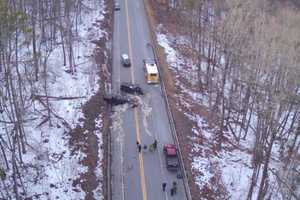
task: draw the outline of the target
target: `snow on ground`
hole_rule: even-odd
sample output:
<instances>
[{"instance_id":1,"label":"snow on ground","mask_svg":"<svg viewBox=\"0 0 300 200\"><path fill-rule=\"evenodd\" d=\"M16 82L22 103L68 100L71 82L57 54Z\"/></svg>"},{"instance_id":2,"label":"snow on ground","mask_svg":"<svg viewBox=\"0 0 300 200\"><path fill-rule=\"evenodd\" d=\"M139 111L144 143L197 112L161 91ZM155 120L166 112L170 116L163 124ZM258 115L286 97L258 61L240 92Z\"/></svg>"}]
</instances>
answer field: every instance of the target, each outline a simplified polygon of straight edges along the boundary
<instances>
[{"instance_id":1,"label":"snow on ground","mask_svg":"<svg viewBox=\"0 0 300 200\"><path fill-rule=\"evenodd\" d=\"M163 27L160 24L157 31L157 40L160 46L164 48L170 69L173 72L175 84L179 90L176 96L178 100L176 104L178 110L185 113L183 114L196 125L191 130L192 136L189 137L192 147L190 153L192 172L194 175L194 179L200 190L207 186L213 188L212 179L219 170L221 173L221 180L219 180L225 187L228 192L228 198L234 200L244 199L247 195L253 171L252 164L252 156L249 152L252 148L254 144L254 137L251 130L247 139L240 142L240 148L232 150L225 150L217 154L212 153L211 146L214 141L214 129L208 125L208 122L197 113L192 111L192 107L195 105L208 105L208 99L207 95L194 90L192 86L194 86L194 82L193 77L197 78L197 76L193 76L196 70L195 66L191 61L187 61L180 53L173 48L175 40L178 44L179 42L172 35L161 33L167 31L161 31ZM180 81L183 79L191 84L191 86L187 86ZM276 178L270 174L270 185ZM179 39L180 42L188 44L188 41L184 39ZM257 188L254 188L253 197L257 196ZM252 119L252 124L255 124L256 117L254 115ZM201 63L201 68L204 68L205 63ZM199 137L200 139L202 144L199 144Z\"/></svg>"},{"instance_id":2,"label":"snow on ground","mask_svg":"<svg viewBox=\"0 0 300 200\"><path fill-rule=\"evenodd\" d=\"M226 188L231 196L230 200L231 199L236 200L243 199L246 197L248 190L249 183L251 179L252 174L251 163L251 156L247 153L243 152L239 150L235 150L231 152L223 152L221 158L221 159L217 160L220 162L220 166L222 170L222 175L223 181L226 186Z\"/></svg>"},{"instance_id":3,"label":"snow on ground","mask_svg":"<svg viewBox=\"0 0 300 200\"><path fill-rule=\"evenodd\" d=\"M82 173L88 169L79 163L86 156L81 152L73 152L69 145L69 138L68 131L79 123L78 119L84 117L80 107L96 92L99 87L99 78L97 75L97 68L93 54L96 47L92 40L99 39L106 36L106 32L102 30L94 24L99 24L104 18L105 7L103 0L86 0L82 3L88 8L81 17L82 21L77 25L79 36L74 43L74 55L76 66L76 73L72 75L66 72L63 63L63 56L61 46L55 48L48 59L48 69L47 74L49 82L47 83L48 93L49 96L63 97L79 97L78 99L66 100L50 100L52 115L58 115L60 119L53 117L51 119L51 127L48 121L40 126L38 125L45 119L37 110L41 111L45 117L46 112L42 111L45 108L36 100L28 117L38 119L25 124L25 131L27 134L27 141L29 146L26 153L23 158L26 168L23 172L24 176L24 183L27 196L32 196L32 199L51 199L74 200L84 199L85 195L81 188L73 185L73 181ZM97 135L99 146L102 146L102 135L100 131L102 124L101 115L96 122L98 129L95 134ZM42 76L40 83L35 85L35 94L44 95L43 87L44 83ZM94 192L96 199L103 199L101 181ZM103 179L102 163L100 163L96 173L98 179ZM103 153L101 148L99 148L99 160L103 159Z\"/></svg>"},{"instance_id":4,"label":"snow on ground","mask_svg":"<svg viewBox=\"0 0 300 200\"><path fill-rule=\"evenodd\" d=\"M195 177L196 183L200 188L202 188L207 184L208 184L210 180L213 176L214 174L210 171L212 170L211 167L210 163L207 162L207 159L199 156L200 157L193 157L192 164L192 169L196 172L194 173L198 175Z\"/></svg>"},{"instance_id":5,"label":"snow on ground","mask_svg":"<svg viewBox=\"0 0 300 200\"><path fill-rule=\"evenodd\" d=\"M197 137L191 138L192 146L190 156L192 160L192 166L193 172L195 176L196 183L201 190L205 186L213 187L211 180L214 176L214 174L217 170L221 170L221 174L222 180L220 180L226 187L227 191L228 189L230 199L235 200L243 199L247 194L250 180L252 175L251 155L244 151L237 149L232 150L234 151L222 151L220 154L216 155L209 153L211 151L207 142L213 140L214 130L208 127L208 123L202 118L197 114L193 114L189 113L195 117L189 117L190 120L196 122L197 126L193 128L194 132L205 138L204 140L204 144L197 144Z\"/></svg>"},{"instance_id":6,"label":"snow on ground","mask_svg":"<svg viewBox=\"0 0 300 200\"><path fill-rule=\"evenodd\" d=\"M186 96L192 97L191 98L201 104L208 105L208 100L207 96L203 95L188 88L180 82L179 77L185 78L192 86L196 86L198 77L198 70L196 64L189 59L185 58L177 52L172 46L172 42L176 42L176 44L189 45L190 43L187 38L182 36L177 39L175 37L158 32L157 34L157 38L159 45L163 47L165 51L168 64L170 68L174 73L175 77L175 85L180 88L182 92L178 96L178 98L182 98L181 102L186 104L189 102L183 102L188 100ZM200 66L204 68L205 63L203 61ZM162 25L159 25L158 31L162 29Z\"/></svg>"},{"instance_id":7,"label":"snow on ground","mask_svg":"<svg viewBox=\"0 0 300 200\"><path fill-rule=\"evenodd\" d=\"M99 116L95 121L96 125L96 129L95 134L97 137L98 143L100 147L103 145L103 140L101 131L103 126L102 120L102 116ZM97 177L97 182L101 183L102 181L103 183L103 171L99 169L103 169L102 164L102 162L98 162L98 164L97 169L95 173ZM102 199L104 198L103 195L102 186L100 183L96 189L95 188L94 194L94 198L98 200L98 199ZM98 150L98 154L99 160L102 160L103 158L103 153L102 148L99 148Z\"/></svg>"},{"instance_id":8,"label":"snow on ground","mask_svg":"<svg viewBox=\"0 0 300 200\"><path fill-rule=\"evenodd\" d=\"M159 42L159 44L163 47L164 47L166 53L167 61L170 65L173 70L177 69L178 70L182 70L182 65L186 64L185 63L184 58L179 55L170 45L169 39L174 41L174 37L173 39L169 38L164 34L159 33L157 34L157 38ZM176 41L177 43L177 40Z\"/></svg>"},{"instance_id":9,"label":"snow on ground","mask_svg":"<svg viewBox=\"0 0 300 200\"><path fill-rule=\"evenodd\" d=\"M27 127L27 131L30 131L28 141L33 148L28 150L24 157L25 163L28 163L28 171L25 176L24 180L27 180L28 182L25 181L26 188L29 196L36 194L43 194L40 199L54 199L58 196L61 199L83 199L84 195L79 188L73 188L72 185L73 179L78 178L79 174L87 170L77 162L81 160L84 155L80 153L73 156L68 147L68 138L64 133L64 128L59 129L56 127L51 128L44 126L45 127L38 130L34 127ZM38 168L41 174L37 174L37 170L34 168Z\"/></svg>"}]
</instances>

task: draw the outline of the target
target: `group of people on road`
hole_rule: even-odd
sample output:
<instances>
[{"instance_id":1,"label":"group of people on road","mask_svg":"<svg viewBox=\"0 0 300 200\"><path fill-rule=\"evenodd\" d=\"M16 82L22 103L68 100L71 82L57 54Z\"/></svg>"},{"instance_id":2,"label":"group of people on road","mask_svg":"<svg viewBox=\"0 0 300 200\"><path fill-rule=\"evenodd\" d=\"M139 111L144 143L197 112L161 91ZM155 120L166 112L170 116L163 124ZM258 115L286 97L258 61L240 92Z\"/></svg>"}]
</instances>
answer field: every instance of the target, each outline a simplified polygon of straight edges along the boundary
<instances>
[{"instance_id":1,"label":"group of people on road","mask_svg":"<svg viewBox=\"0 0 300 200\"><path fill-rule=\"evenodd\" d=\"M173 181L172 186L170 189L170 192L171 196L175 195L177 192L177 185L176 181ZM162 184L162 189L165 193L167 185L167 184L168 183L164 182Z\"/></svg>"},{"instance_id":2,"label":"group of people on road","mask_svg":"<svg viewBox=\"0 0 300 200\"><path fill-rule=\"evenodd\" d=\"M149 151L153 152L154 151L157 149L158 140L157 142L156 138L153 143L150 145L149 146ZM142 150L142 146L139 142L138 140L136 143L137 145L138 151L140 154ZM143 148L145 150L147 150L148 146L147 148L147 145L144 145Z\"/></svg>"},{"instance_id":3,"label":"group of people on road","mask_svg":"<svg viewBox=\"0 0 300 200\"><path fill-rule=\"evenodd\" d=\"M172 186L170 189L170 192L171 196L175 195L177 192L177 185L176 181L173 181ZM156 150L157 149L158 141L155 139L153 143L149 145L149 151L152 152ZM147 145L142 146L138 140L136 143L137 144L138 152L141 153L142 149L147 150ZM166 191L167 183L165 182L162 183L162 189L164 193Z\"/></svg>"}]
</instances>

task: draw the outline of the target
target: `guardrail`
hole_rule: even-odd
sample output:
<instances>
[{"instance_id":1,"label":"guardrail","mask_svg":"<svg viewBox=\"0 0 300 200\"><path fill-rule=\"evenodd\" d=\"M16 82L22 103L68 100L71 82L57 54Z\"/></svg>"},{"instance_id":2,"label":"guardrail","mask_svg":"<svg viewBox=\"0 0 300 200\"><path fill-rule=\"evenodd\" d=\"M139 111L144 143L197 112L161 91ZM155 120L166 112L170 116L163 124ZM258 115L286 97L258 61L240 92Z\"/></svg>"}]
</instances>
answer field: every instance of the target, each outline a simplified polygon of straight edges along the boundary
<instances>
[{"instance_id":1,"label":"guardrail","mask_svg":"<svg viewBox=\"0 0 300 200\"><path fill-rule=\"evenodd\" d=\"M107 181L106 179L107 185L107 198L108 200L112 200L112 194L111 196L112 191L111 182L111 159L112 155L111 150L111 134L110 129L111 119L109 116L107 131L106 129L107 135L107 155L106 153L107 159ZM109 114L111 111L111 107L110 105L107 111L108 111Z\"/></svg>"},{"instance_id":2,"label":"guardrail","mask_svg":"<svg viewBox=\"0 0 300 200\"><path fill-rule=\"evenodd\" d=\"M106 171L107 175L106 180L107 200L112 200L112 196L111 169L111 160L112 156L111 147L111 135L110 126L112 122L110 116L108 119L107 131L106 129L107 136L106 140L107 146L107 155L106 153L107 159L107 167ZM112 23L112 28L111 35L112 33L111 40L111 49L109 61L109 66L110 74L111 76L109 80L110 82L110 88L107 89L111 91L107 91L110 92L111 92L112 88L112 85L113 61L114 56L113 58L114 47L113 49L114 39L113 35L114 33L114 6L113 4L111 8L112 10L112 19L111 17L113 24ZM111 113L112 108L111 105L109 105L107 111L109 113Z\"/></svg>"},{"instance_id":3,"label":"guardrail","mask_svg":"<svg viewBox=\"0 0 300 200\"><path fill-rule=\"evenodd\" d=\"M188 184L188 180L186 171L184 165L182 154L180 148L179 141L177 136L177 132L175 127L175 123L173 115L171 111L171 109L167 95L166 89L164 81L160 75L160 84L163 95L164 101L166 105L166 107L168 118L170 124L172 135L173 138L178 148L180 162L181 164L183 175L183 180L185 192L187 200L192 200L190 189ZM156 36L154 36L153 29L151 22L149 20L149 14L147 8L146 9L147 0L144 0L145 11L147 12L147 21L149 26L147 26L152 28L152 31L150 28L150 34L152 43L155 44L156 40L155 41ZM152 50L154 57L156 63L158 67L159 74L163 74L161 72L160 66L158 62L159 60L157 56L156 49L157 48L154 48L152 44L148 43L147 46L150 46Z\"/></svg>"}]
</instances>

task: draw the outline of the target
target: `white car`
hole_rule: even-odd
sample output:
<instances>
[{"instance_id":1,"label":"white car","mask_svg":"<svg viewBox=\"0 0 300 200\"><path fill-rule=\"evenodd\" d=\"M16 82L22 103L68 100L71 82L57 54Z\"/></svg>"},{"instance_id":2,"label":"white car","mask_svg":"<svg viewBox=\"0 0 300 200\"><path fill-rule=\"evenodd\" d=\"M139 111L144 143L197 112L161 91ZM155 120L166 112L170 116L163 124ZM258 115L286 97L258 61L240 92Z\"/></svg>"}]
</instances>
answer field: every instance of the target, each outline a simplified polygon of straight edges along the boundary
<instances>
[{"instance_id":1,"label":"white car","mask_svg":"<svg viewBox=\"0 0 300 200\"><path fill-rule=\"evenodd\" d=\"M116 2L115 1L114 9L115 11L119 11L120 9L120 4Z\"/></svg>"},{"instance_id":2,"label":"white car","mask_svg":"<svg viewBox=\"0 0 300 200\"><path fill-rule=\"evenodd\" d=\"M129 56L126 54L122 54L121 57L121 61L124 66L129 67L130 67L131 64Z\"/></svg>"}]
</instances>

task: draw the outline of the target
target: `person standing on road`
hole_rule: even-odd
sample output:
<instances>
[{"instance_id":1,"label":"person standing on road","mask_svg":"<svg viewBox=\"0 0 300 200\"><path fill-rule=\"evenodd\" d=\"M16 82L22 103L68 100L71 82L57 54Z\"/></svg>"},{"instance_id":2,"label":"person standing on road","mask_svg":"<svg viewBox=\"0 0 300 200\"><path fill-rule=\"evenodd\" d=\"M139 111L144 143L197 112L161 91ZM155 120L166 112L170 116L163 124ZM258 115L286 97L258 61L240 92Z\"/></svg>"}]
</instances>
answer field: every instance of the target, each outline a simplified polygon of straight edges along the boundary
<instances>
[{"instance_id":1,"label":"person standing on road","mask_svg":"<svg viewBox=\"0 0 300 200\"><path fill-rule=\"evenodd\" d=\"M157 141L155 138L155 140L149 147L149 151L153 152L154 151L157 149Z\"/></svg>"},{"instance_id":2,"label":"person standing on road","mask_svg":"<svg viewBox=\"0 0 300 200\"><path fill-rule=\"evenodd\" d=\"M153 142L153 147L155 151L157 148L157 144L158 142L155 138L154 144Z\"/></svg>"},{"instance_id":3,"label":"person standing on road","mask_svg":"<svg viewBox=\"0 0 300 200\"><path fill-rule=\"evenodd\" d=\"M162 190L165 192L167 184L168 183L164 182L162 184Z\"/></svg>"},{"instance_id":4,"label":"person standing on road","mask_svg":"<svg viewBox=\"0 0 300 200\"><path fill-rule=\"evenodd\" d=\"M172 197L174 194L174 189L173 186L170 190L170 193Z\"/></svg>"},{"instance_id":5,"label":"person standing on road","mask_svg":"<svg viewBox=\"0 0 300 200\"><path fill-rule=\"evenodd\" d=\"M139 142L140 141L136 141L136 143L139 153L141 150L141 146Z\"/></svg>"},{"instance_id":6,"label":"person standing on road","mask_svg":"<svg viewBox=\"0 0 300 200\"><path fill-rule=\"evenodd\" d=\"M175 180L173 183L173 188L172 186L173 192L175 195L177 192L177 184Z\"/></svg>"}]
</instances>

